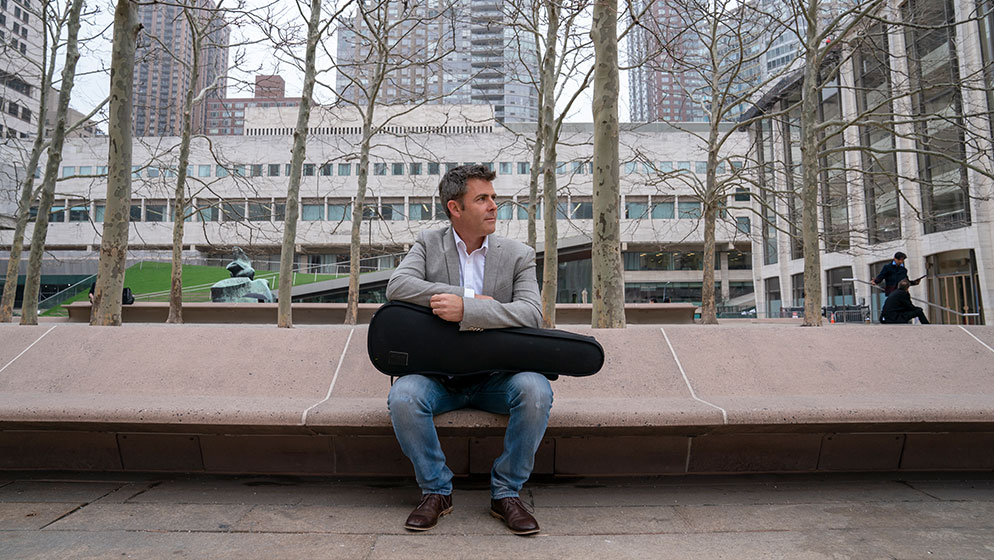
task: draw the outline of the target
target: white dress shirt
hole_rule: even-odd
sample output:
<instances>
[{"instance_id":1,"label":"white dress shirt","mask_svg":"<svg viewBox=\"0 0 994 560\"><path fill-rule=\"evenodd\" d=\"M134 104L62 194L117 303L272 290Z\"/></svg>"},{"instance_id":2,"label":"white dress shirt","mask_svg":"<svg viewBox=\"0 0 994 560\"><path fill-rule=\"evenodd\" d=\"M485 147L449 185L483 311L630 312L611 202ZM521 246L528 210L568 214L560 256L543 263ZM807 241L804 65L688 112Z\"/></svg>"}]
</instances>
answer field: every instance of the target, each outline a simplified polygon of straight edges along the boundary
<instances>
[{"instance_id":1,"label":"white dress shirt","mask_svg":"<svg viewBox=\"0 0 994 560\"><path fill-rule=\"evenodd\" d=\"M464 289L464 297L472 298L477 294L482 294L483 290L485 262L485 258L488 247L489 236L485 237L482 246L471 254L467 254L466 244L460 237L454 228L452 228L460 264L460 282Z\"/></svg>"}]
</instances>

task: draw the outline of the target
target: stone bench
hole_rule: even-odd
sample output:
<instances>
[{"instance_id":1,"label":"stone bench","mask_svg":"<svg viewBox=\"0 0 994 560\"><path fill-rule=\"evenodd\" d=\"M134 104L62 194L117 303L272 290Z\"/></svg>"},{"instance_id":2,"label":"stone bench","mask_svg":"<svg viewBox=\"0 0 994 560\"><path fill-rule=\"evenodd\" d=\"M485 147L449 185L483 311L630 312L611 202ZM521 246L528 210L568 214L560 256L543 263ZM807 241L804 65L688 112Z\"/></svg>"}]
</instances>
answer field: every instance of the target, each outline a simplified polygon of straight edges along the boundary
<instances>
[{"instance_id":1,"label":"stone bench","mask_svg":"<svg viewBox=\"0 0 994 560\"><path fill-rule=\"evenodd\" d=\"M224 303L196 302L183 304L184 322L194 324L277 324L278 303ZM666 304L626 304L626 316L629 324L693 324L697 306L689 303L670 303ZM344 323L346 305L342 303L293 303L293 320L295 325L340 325ZM168 302L137 302L131 305L122 306L122 322L127 323L164 323L168 315ZM565 325L589 325L591 321L592 304L557 304L557 323ZM91 304L87 301L66 304L70 322L89 323ZM366 325L381 304L359 304L358 322Z\"/></svg>"},{"instance_id":2,"label":"stone bench","mask_svg":"<svg viewBox=\"0 0 994 560\"><path fill-rule=\"evenodd\" d=\"M553 383L555 398L549 430L537 457L536 472L564 475L968 469L994 469L994 328L942 326L913 328L838 324L818 329L737 322L728 326L636 325L619 331L570 326L568 330L595 335L607 351L604 370L590 378L563 378ZM361 475L410 474L410 467L393 438L385 403L391 379L373 369L365 353L366 326L303 326L291 329L252 325L176 325L128 324L118 328L61 323L29 327L0 324L0 468ZM452 469L458 473L485 473L500 449L505 417L464 409L435 419Z\"/></svg>"}]
</instances>

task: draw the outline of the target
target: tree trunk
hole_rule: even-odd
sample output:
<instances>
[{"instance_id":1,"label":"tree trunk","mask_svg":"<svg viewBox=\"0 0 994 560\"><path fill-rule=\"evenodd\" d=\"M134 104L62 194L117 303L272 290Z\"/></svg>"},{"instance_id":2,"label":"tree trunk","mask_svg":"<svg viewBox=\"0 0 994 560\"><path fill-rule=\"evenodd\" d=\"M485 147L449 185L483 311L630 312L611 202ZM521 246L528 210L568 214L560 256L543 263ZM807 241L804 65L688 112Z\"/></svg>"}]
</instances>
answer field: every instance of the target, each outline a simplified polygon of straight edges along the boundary
<instances>
[{"instance_id":1,"label":"tree trunk","mask_svg":"<svg viewBox=\"0 0 994 560\"><path fill-rule=\"evenodd\" d=\"M349 287L347 297L347 305L344 324L355 325L358 320L358 297L360 277L361 251L361 228L363 216L363 212L368 180L370 145L373 135L373 127L372 123L375 106L371 97L364 113L357 189L352 208L352 220L350 234Z\"/></svg>"},{"instance_id":2,"label":"tree trunk","mask_svg":"<svg viewBox=\"0 0 994 560\"><path fill-rule=\"evenodd\" d=\"M543 199L543 212L545 228L542 294L543 327L548 328L555 328L556 305L558 286L558 236L556 216L557 202L556 164L557 152L557 136L555 132L555 96L557 47L560 12L560 6L554 1L546 0L545 5L548 16L548 24L546 36L546 52L542 67L544 89L541 93L541 108L544 128L542 133L544 148L543 174L544 178Z\"/></svg>"},{"instance_id":3,"label":"tree trunk","mask_svg":"<svg viewBox=\"0 0 994 560\"><path fill-rule=\"evenodd\" d=\"M299 213L299 195L303 161L305 157L308 126L312 96L316 78L316 47L320 37L320 28L321 0L312 0L310 17L308 23L308 32L305 56L305 71L304 82L292 149L291 166L287 196L283 238L282 242L278 291L278 328L292 328L292 315L291 298L297 222Z\"/></svg>"},{"instance_id":4,"label":"tree trunk","mask_svg":"<svg viewBox=\"0 0 994 560\"><path fill-rule=\"evenodd\" d=\"M592 109L594 125L593 182L593 205L594 227L592 245L592 328L624 328L626 324L624 304L624 282L621 252L618 100L620 91L617 34L617 0L597 0L594 6L591 33L595 54Z\"/></svg>"},{"instance_id":5,"label":"tree trunk","mask_svg":"<svg viewBox=\"0 0 994 560\"><path fill-rule=\"evenodd\" d=\"M166 323L183 323L182 313L183 290L182 277L183 267L182 252L186 213L188 202L186 196L186 182L192 132L192 109L199 77L200 53L203 35L196 20L188 8L184 8L184 13L193 37L193 56L190 71L190 85L186 93L186 98L184 103L183 124L180 146L176 187L174 194L174 212L169 307Z\"/></svg>"},{"instance_id":6,"label":"tree trunk","mask_svg":"<svg viewBox=\"0 0 994 560\"><path fill-rule=\"evenodd\" d=\"M83 0L73 0L67 23L66 57L61 76L62 87L59 95L55 118L55 123L48 154L39 203L39 211L33 231L22 306L21 325L36 325L38 316L38 296L40 289L41 269L50 211L54 198L56 182L62 158L62 149L65 136L67 115L75 77L76 65L80 55L78 48L78 37L80 26L80 16Z\"/></svg>"},{"instance_id":7,"label":"tree trunk","mask_svg":"<svg viewBox=\"0 0 994 560\"><path fill-rule=\"evenodd\" d=\"M706 175L704 196L702 198L703 235L704 239L701 318L703 324L718 324L715 297L715 268L716 222L721 200L718 195L716 171L717 167L717 123L712 122Z\"/></svg>"},{"instance_id":8,"label":"tree trunk","mask_svg":"<svg viewBox=\"0 0 994 560\"><path fill-rule=\"evenodd\" d=\"M802 236L804 256L804 282L805 298L803 326L822 326L821 308L821 271L818 228L818 141L816 128L819 93L818 83L819 75L817 56L820 46L817 42L817 27L819 4L818 0L808 0L807 10L809 19L805 49L805 66L802 87L801 118L802 188Z\"/></svg>"},{"instance_id":9,"label":"tree trunk","mask_svg":"<svg viewBox=\"0 0 994 560\"><path fill-rule=\"evenodd\" d=\"M544 111L539 111L539 117L534 141L529 181L529 191L527 213L527 217L528 221L527 225L528 245L534 249L537 244L537 227L536 223L537 217L538 189L539 178L541 169L541 161L543 149Z\"/></svg>"},{"instance_id":10,"label":"tree trunk","mask_svg":"<svg viewBox=\"0 0 994 560\"><path fill-rule=\"evenodd\" d=\"M131 128L133 79L136 41L141 27L137 17L137 4L131 0L118 0L115 10L111 66L108 134L109 138L108 159L107 192L102 241L90 324L108 326L121 324L122 291L124 282L128 241L131 194L132 139Z\"/></svg>"}]
</instances>

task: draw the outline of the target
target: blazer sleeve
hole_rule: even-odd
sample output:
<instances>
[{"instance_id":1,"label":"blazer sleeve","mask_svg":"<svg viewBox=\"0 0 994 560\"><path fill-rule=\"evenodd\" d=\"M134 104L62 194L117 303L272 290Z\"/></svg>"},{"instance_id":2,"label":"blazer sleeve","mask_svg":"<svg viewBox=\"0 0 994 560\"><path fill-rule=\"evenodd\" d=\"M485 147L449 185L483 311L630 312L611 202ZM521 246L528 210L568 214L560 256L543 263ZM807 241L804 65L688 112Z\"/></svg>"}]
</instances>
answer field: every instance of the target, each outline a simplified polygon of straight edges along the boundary
<instances>
[{"instance_id":1,"label":"blazer sleeve","mask_svg":"<svg viewBox=\"0 0 994 560\"><path fill-rule=\"evenodd\" d=\"M462 296L465 292L461 287L439 282L433 282L426 280L427 273L426 246L424 239L424 232L421 232L411 249L391 276L386 289L386 296L388 300L394 300L403 301L430 308L430 300L432 295L446 293Z\"/></svg>"},{"instance_id":2,"label":"blazer sleeve","mask_svg":"<svg viewBox=\"0 0 994 560\"><path fill-rule=\"evenodd\" d=\"M513 327L527 327L538 328L541 324L541 304L536 273L535 250L521 243L522 250L518 250L514 259L512 300L508 302L470 298L464 298L464 315L460 325L460 330L474 330Z\"/></svg>"}]
</instances>

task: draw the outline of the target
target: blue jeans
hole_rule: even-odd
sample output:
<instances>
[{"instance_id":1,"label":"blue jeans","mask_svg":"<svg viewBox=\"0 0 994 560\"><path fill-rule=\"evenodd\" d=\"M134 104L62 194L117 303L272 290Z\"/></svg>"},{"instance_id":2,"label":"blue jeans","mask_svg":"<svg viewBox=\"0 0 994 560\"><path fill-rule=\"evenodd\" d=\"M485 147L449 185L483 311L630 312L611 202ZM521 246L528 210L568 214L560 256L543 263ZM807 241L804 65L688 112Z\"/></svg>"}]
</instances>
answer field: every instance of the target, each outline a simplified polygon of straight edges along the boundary
<instances>
[{"instance_id":1,"label":"blue jeans","mask_svg":"<svg viewBox=\"0 0 994 560\"><path fill-rule=\"evenodd\" d=\"M491 496L495 499L517 496L533 468L535 455L546 430L552 403L552 389L546 377L533 372L522 372L514 374L497 374L489 377L477 384L462 388L449 388L431 376L409 375L401 377L393 385L388 396L388 406L395 433L403 451L413 464L417 481L423 493L451 494L453 472L445 465L445 459L433 421L435 415L462 408L469 407L500 414L510 414L505 434L503 453L495 460L491 473Z\"/></svg>"}]
</instances>

